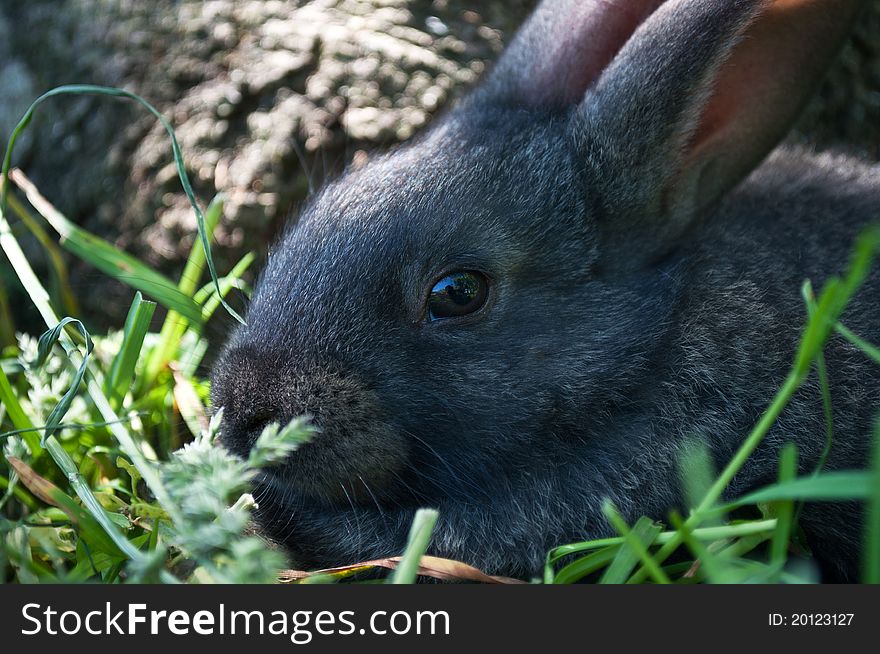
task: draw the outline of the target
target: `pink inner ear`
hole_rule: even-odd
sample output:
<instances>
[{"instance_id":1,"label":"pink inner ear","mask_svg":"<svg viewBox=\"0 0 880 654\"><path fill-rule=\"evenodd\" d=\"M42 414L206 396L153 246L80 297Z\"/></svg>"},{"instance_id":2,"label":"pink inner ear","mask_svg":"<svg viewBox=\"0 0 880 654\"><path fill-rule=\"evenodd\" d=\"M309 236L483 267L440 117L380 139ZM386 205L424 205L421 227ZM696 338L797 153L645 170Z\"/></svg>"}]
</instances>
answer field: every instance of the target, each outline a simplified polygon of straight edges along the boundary
<instances>
[{"instance_id":1,"label":"pink inner ear","mask_svg":"<svg viewBox=\"0 0 880 654\"><path fill-rule=\"evenodd\" d=\"M809 56L804 53L811 49L822 52L821 36L826 23L819 14L826 11L828 20L834 19L832 3L810 0L773 0L748 28L731 56L719 72L711 96L689 145L689 157L698 158L707 150L716 149L737 139L751 138L779 112L779 107L800 94L797 83L800 75L810 75Z\"/></svg>"},{"instance_id":2,"label":"pink inner ear","mask_svg":"<svg viewBox=\"0 0 880 654\"><path fill-rule=\"evenodd\" d=\"M556 14L547 16L551 42L541 46L523 72L524 94L527 101L536 106L569 106L581 101L584 95L636 30L665 0L585 0L571 3Z\"/></svg>"}]
</instances>

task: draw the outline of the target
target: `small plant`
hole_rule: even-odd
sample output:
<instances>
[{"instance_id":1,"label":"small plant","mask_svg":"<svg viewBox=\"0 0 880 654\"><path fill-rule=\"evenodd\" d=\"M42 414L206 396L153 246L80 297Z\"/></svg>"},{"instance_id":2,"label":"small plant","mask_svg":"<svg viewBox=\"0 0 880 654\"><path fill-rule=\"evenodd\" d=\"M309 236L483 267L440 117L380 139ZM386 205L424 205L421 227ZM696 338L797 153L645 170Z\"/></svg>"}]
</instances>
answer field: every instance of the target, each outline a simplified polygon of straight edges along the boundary
<instances>
[{"instance_id":1,"label":"small plant","mask_svg":"<svg viewBox=\"0 0 880 654\"><path fill-rule=\"evenodd\" d=\"M212 419L207 430L172 455L169 461L161 464L159 468L172 502L182 513L180 521L167 521L169 546L177 550L184 564L195 566L191 578L201 581L232 583L273 583L285 563L283 555L269 548L256 536L244 534L256 501L248 492L251 481L260 469L277 464L311 436L311 430L303 420L296 419L280 430L277 424L266 426L247 460L236 457L215 442L221 418L220 411ZM147 515L157 510L156 505L146 505Z\"/></svg>"},{"instance_id":2,"label":"small plant","mask_svg":"<svg viewBox=\"0 0 880 654\"><path fill-rule=\"evenodd\" d=\"M201 330L232 288L248 289L240 279L254 258L246 255L223 280L215 275L207 239L222 215L222 198L217 198L203 214L194 199L170 125L142 99L121 91L91 87L63 87L46 94L33 104L14 132L4 159L2 201L0 205L0 244L16 275L50 329L39 340L23 335L5 348L0 373L0 420L4 433L0 548L2 578L24 581L181 581L250 582L272 581L284 564L284 556L245 531L255 502L246 489L259 468L272 465L309 437L311 429L300 419L281 429L271 424L262 434L250 460L240 460L215 443L220 415L207 420L207 383L195 375L208 347ZM173 156L205 237L194 246L179 284L168 279L103 240L75 226L45 200L21 172L9 169L14 142L40 102L64 93L95 93L128 97L143 104L161 120L171 134ZM57 255L40 222L9 190L14 182L69 251L137 291L123 330L93 339L79 319L58 319L56 307L69 308L70 288L61 282L50 296L35 275L6 218L8 207L53 255ZM159 301L168 311L159 333L148 332L156 304L143 299L141 290ZM61 256L50 256L56 281L67 279ZM4 332L14 333L12 313L3 313ZM213 281L198 289L198 281L207 265Z\"/></svg>"}]
</instances>

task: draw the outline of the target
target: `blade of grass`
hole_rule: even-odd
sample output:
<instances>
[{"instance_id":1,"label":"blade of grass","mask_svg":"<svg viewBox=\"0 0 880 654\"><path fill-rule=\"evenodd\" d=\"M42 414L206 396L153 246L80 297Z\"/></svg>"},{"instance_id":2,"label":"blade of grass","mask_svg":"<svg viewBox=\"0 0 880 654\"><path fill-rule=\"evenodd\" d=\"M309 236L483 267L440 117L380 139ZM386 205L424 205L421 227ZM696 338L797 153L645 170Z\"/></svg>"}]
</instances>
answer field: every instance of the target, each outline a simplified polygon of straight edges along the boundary
<instances>
[{"instance_id":1,"label":"blade of grass","mask_svg":"<svg viewBox=\"0 0 880 654\"><path fill-rule=\"evenodd\" d=\"M62 423L56 426L60 429L83 430L109 426L111 424L118 424L130 422L132 417L125 417L112 422L103 421L99 422L81 423ZM31 427L11 430L0 434L0 438L29 433L37 433L45 431L49 425L39 425Z\"/></svg>"},{"instance_id":2,"label":"blade of grass","mask_svg":"<svg viewBox=\"0 0 880 654\"><path fill-rule=\"evenodd\" d=\"M174 311L169 311L161 328L158 343L153 349L146 366L144 384L152 384L161 369L173 359L188 323L197 328L201 326L202 316L200 307L199 320L194 322L186 316ZM190 298L194 295L206 261L205 250L201 243L196 243L191 250L183 272L178 283L178 290L184 295ZM212 235L222 215L223 199L218 195L210 204L205 215L207 234ZM199 306L199 302L194 299L194 305Z\"/></svg>"},{"instance_id":3,"label":"blade of grass","mask_svg":"<svg viewBox=\"0 0 880 654\"><path fill-rule=\"evenodd\" d=\"M804 377L793 370L756 426L748 436L732 459L713 483L700 503L692 512L686 522L688 529L693 530L704 519L705 515L713 511L715 504L736 474L756 449L802 383ZM676 531L675 536L662 546L655 556L655 561L661 564L682 544L681 531ZM643 565L630 579L630 583L641 583L650 573Z\"/></svg>"},{"instance_id":4,"label":"blade of grass","mask_svg":"<svg viewBox=\"0 0 880 654\"><path fill-rule=\"evenodd\" d=\"M833 409L826 364L823 350L820 349L816 356L816 369L819 380L825 422L826 442L815 468L816 472L822 471L830 454L833 443ZM814 315L817 309L811 282L806 281L801 289L810 318Z\"/></svg>"},{"instance_id":5,"label":"blade of grass","mask_svg":"<svg viewBox=\"0 0 880 654\"><path fill-rule=\"evenodd\" d=\"M193 377L208 348L208 342L200 336L204 326L220 304L213 284L209 283L200 288L193 296L194 301L202 307L202 325L189 326L189 332L197 344L186 350L180 364L180 371L187 377ZM178 329L168 331L164 337L160 335L160 344L155 349L144 378L144 386L150 385L160 370L179 355L180 344L185 341L186 332ZM221 292L225 296L234 288L240 285L240 278L254 261L254 253L247 253L233 268L228 276L219 279ZM171 323L166 322L167 325L185 327L182 321Z\"/></svg>"},{"instance_id":6,"label":"blade of grass","mask_svg":"<svg viewBox=\"0 0 880 654\"><path fill-rule=\"evenodd\" d=\"M555 575L551 575L548 582L545 574L545 583L568 584L575 583L611 563L615 558L622 548L618 545L603 548L563 566Z\"/></svg>"},{"instance_id":7,"label":"blade of grass","mask_svg":"<svg viewBox=\"0 0 880 654\"><path fill-rule=\"evenodd\" d=\"M55 437L60 428L61 420L66 413L82 382L86 369L88 359L93 347L91 337L80 321L70 318L64 318L54 327L43 334L39 339L37 359L29 365L36 368L44 363L56 342L60 340L66 325L74 325L81 333L86 343L86 353L81 357L70 387L47 418L47 425L38 446L45 448L67 478L69 483L97 523L104 531L114 545L110 552L114 550L132 559L139 559L142 555L119 531L112 519L94 495L88 483L84 480L71 457ZM29 466L11 456L9 460L24 481L26 476L36 483L38 478ZM44 481L40 487L48 493L52 485ZM64 500L53 496L62 508L68 505ZM75 352L75 348L71 344L71 349Z\"/></svg>"},{"instance_id":8,"label":"blade of grass","mask_svg":"<svg viewBox=\"0 0 880 654\"><path fill-rule=\"evenodd\" d=\"M254 253L248 253L243 256L226 277L221 278L220 283L220 288L221 292L225 297L233 288L241 287L241 277L253 262L255 258ZM219 305L219 299L214 288L210 288L210 285L206 285L195 294L194 299L198 304L202 305L202 313L203 323L207 322Z\"/></svg>"},{"instance_id":9,"label":"blade of grass","mask_svg":"<svg viewBox=\"0 0 880 654\"><path fill-rule=\"evenodd\" d=\"M858 348L875 362L880 364L880 348L863 339L857 335L840 323L837 323L835 327L837 332Z\"/></svg>"},{"instance_id":10,"label":"blade of grass","mask_svg":"<svg viewBox=\"0 0 880 654\"><path fill-rule=\"evenodd\" d=\"M22 437L35 460L42 450L40 439L32 423L22 408L5 372L0 367L0 401L5 406L10 419L15 428L22 431Z\"/></svg>"},{"instance_id":11,"label":"blade of grass","mask_svg":"<svg viewBox=\"0 0 880 654\"><path fill-rule=\"evenodd\" d=\"M180 291L171 280L104 240L84 230L70 221L42 196L33 184L21 171L16 169L11 172L11 178L25 193L31 204L59 234L61 245L76 256L126 285L150 295L170 310L175 310L197 324L201 319L201 311L190 296Z\"/></svg>"},{"instance_id":12,"label":"blade of grass","mask_svg":"<svg viewBox=\"0 0 880 654\"><path fill-rule=\"evenodd\" d=\"M47 419L45 429L40 444L45 448L47 439L59 432L61 421L66 414L81 385L86 369L88 359L93 350L93 342L84 325L78 320L66 316L54 326L42 334L39 340L37 357L35 361L29 363L29 368L36 369L43 365L67 325L73 325L84 338L86 346L85 354L81 357L68 390L53 409Z\"/></svg>"},{"instance_id":13,"label":"blade of grass","mask_svg":"<svg viewBox=\"0 0 880 654\"><path fill-rule=\"evenodd\" d=\"M116 557L123 557L126 549L132 549L128 540L123 537L117 539L112 536L119 531L114 526L108 530L106 525L100 525L100 519L94 510L84 511L79 504L55 485L36 474L31 467L15 457L9 457L9 462L15 470L26 487L45 503L60 508L79 528L90 543L90 548L107 553ZM105 510L101 506L99 515L106 515Z\"/></svg>"},{"instance_id":14,"label":"blade of grass","mask_svg":"<svg viewBox=\"0 0 880 654\"><path fill-rule=\"evenodd\" d=\"M870 474L870 484L865 513L865 536L863 542L863 583L880 584L880 419L875 424L872 453L872 466Z\"/></svg>"},{"instance_id":15,"label":"blade of grass","mask_svg":"<svg viewBox=\"0 0 880 654\"><path fill-rule=\"evenodd\" d=\"M187 377L194 376L206 353L209 345L206 339L200 337L202 327L190 330L196 341L195 345L186 351L183 358L180 362L180 372ZM240 278L253 262L255 257L252 253L247 253L233 268L227 276L220 279L221 292L225 295L234 288L240 288L242 283ZM207 284L193 296L196 303L202 305L202 312L203 324L207 323L219 305L219 300L212 285Z\"/></svg>"},{"instance_id":16,"label":"blade of grass","mask_svg":"<svg viewBox=\"0 0 880 654\"><path fill-rule=\"evenodd\" d=\"M773 569L781 572L787 559L788 548L794 522L794 500L788 499L776 502L774 506L778 524L771 540L771 564ZM792 481L796 476L797 470L797 448L793 443L789 443L783 449L780 456L778 480L780 484Z\"/></svg>"},{"instance_id":17,"label":"blade of grass","mask_svg":"<svg viewBox=\"0 0 880 654\"><path fill-rule=\"evenodd\" d=\"M706 493L710 487L716 475L713 464L710 450L702 440L694 438L688 443L678 461L679 469L678 474L688 507L695 507Z\"/></svg>"},{"instance_id":18,"label":"blade of grass","mask_svg":"<svg viewBox=\"0 0 880 654\"><path fill-rule=\"evenodd\" d=\"M694 555L699 563L699 567L705 578L709 583L727 583L731 580L731 576L725 569L726 565L701 541L694 537L693 531L688 527L677 511L672 511L669 516L670 522L680 535L681 541Z\"/></svg>"},{"instance_id":19,"label":"blade of grass","mask_svg":"<svg viewBox=\"0 0 880 654\"><path fill-rule=\"evenodd\" d=\"M120 408L134 376L135 369L156 305L152 302L144 301L141 293L137 291L125 322L123 341L119 351L113 361L104 387L112 406L116 409Z\"/></svg>"},{"instance_id":20,"label":"blade of grass","mask_svg":"<svg viewBox=\"0 0 880 654\"><path fill-rule=\"evenodd\" d=\"M639 555L628 543L619 548L618 552L599 580L599 584L621 584L625 582L640 559ZM661 530L661 526L644 516L636 522L630 533L631 537L638 540L646 553Z\"/></svg>"},{"instance_id":21,"label":"blade of grass","mask_svg":"<svg viewBox=\"0 0 880 654\"><path fill-rule=\"evenodd\" d=\"M624 539L624 544L630 548L646 569L651 577L659 584L667 584L672 583L665 573L655 561L644 544L631 530L612 504L607 499L603 506L603 513L612 525Z\"/></svg>"},{"instance_id":22,"label":"blade of grass","mask_svg":"<svg viewBox=\"0 0 880 654\"><path fill-rule=\"evenodd\" d=\"M824 286L818 300L816 310L809 320L802 339L795 362L795 372L806 376L817 354L823 347L851 298L861 286L871 267L874 258L880 248L880 224L867 229L857 239L854 252L844 278L832 278Z\"/></svg>"},{"instance_id":23,"label":"blade of grass","mask_svg":"<svg viewBox=\"0 0 880 654\"><path fill-rule=\"evenodd\" d=\"M209 346L207 339L199 338L192 347L188 348L180 362L180 373L187 378L191 378L195 376L208 350Z\"/></svg>"},{"instance_id":24,"label":"blade of grass","mask_svg":"<svg viewBox=\"0 0 880 654\"><path fill-rule=\"evenodd\" d=\"M726 558L741 558L772 537L773 533L765 533L752 536L745 536L739 537L723 548L719 553L719 557Z\"/></svg>"},{"instance_id":25,"label":"blade of grass","mask_svg":"<svg viewBox=\"0 0 880 654\"><path fill-rule=\"evenodd\" d=\"M68 269L63 257L61 250L35 218L16 197L13 193L6 197L10 207L39 243L48 256L57 286L57 290L61 306L65 308L68 313L73 314L79 313L79 306L75 295L70 286Z\"/></svg>"},{"instance_id":26,"label":"blade of grass","mask_svg":"<svg viewBox=\"0 0 880 654\"><path fill-rule=\"evenodd\" d=\"M438 511L431 509L419 509L415 514L409 534L407 546L397 567L387 580L392 584L410 584L415 583L421 558L426 552L433 530L438 518Z\"/></svg>"},{"instance_id":27,"label":"blade of grass","mask_svg":"<svg viewBox=\"0 0 880 654\"><path fill-rule=\"evenodd\" d=\"M176 522L183 523L183 518L178 508L172 501L154 466L147 460L140 447L123 425L98 384L91 375L86 374L86 381L88 393L101 416L108 422L109 428L124 453L136 467L159 503ZM0 202L0 247L5 253L23 286L49 328L59 322L50 304L48 295L37 278L27 259L10 230ZM59 341L73 362L78 367L80 356L72 341L66 334L62 333ZM84 491L90 493L87 486ZM49 444L55 440L50 438Z\"/></svg>"},{"instance_id":28,"label":"blade of grass","mask_svg":"<svg viewBox=\"0 0 880 654\"><path fill-rule=\"evenodd\" d=\"M183 293L191 296L197 290L206 262L206 254L205 247L200 241L193 245L180 278L178 286ZM205 212L205 227L210 241L222 217L225 200L222 194L218 194L210 202Z\"/></svg>"},{"instance_id":29,"label":"blade of grass","mask_svg":"<svg viewBox=\"0 0 880 654\"><path fill-rule=\"evenodd\" d=\"M769 534L776 528L776 518L772 519L748 521L731 525L704 527L693 530L694 537L704 541L712 541L733 538L738 538L758 534ZM549 561L553 563L564 557L583 552L613 546L621 545L625 540L621 537L614 537L569 544L555 548L550 552ZM663 531L657 537L654 544L663 545L676 538L676 531Z\"/></svg>"},{"instance_id":30,"label":"blade of grass","mask_svg":"<svg viewBox=\"0 0 880 654\"><path fill-rule=\"evenodd\" d=\"M841 501L867 499L870 493L871 483L870 471L834 471L794 479L790 481L778 483L748 494L723 507L723 511L743 506L778 501L796 500L809 501Z\"/></svg>"},{"instance_id":31,"label":"blade of grass","mask_svg":"<svg viewBox=\"0 0 880 654\"><path fill-rule=\"evenodd\" d=\"M53 97L67 94L107 96L132 100L141 105L158 120L167 133L171 141L173 158L182 187L195 213L200 238L206 254L206 259L209 271L219 290L218 278L212 257L204 217L187 175L181 150L172 126L157 109L139 95L118 88L89 85L67 85L54 88L40 96L31 104L14 129L8 143L0 172L3 179L7 181L15 144L19 136L31 121L35 110L43 102ZM221 302L228 312L239 322L243 324L243 319L221 298ZM8 188L4 185L0 191L0 208L5 209Z\"/></svg>"}]
</instances>

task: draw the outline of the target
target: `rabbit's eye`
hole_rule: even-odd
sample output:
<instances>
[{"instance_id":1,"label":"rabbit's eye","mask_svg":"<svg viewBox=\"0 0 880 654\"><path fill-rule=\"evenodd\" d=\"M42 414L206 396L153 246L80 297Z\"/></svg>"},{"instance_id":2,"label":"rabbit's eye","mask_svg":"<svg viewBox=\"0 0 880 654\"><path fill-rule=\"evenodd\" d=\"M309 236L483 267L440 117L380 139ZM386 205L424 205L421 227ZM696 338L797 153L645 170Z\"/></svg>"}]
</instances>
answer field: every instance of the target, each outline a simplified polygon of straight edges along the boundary
<instances>
[{"instance_id":1,"label":"rabbit's eye","mask_svg":"<svg viewBox=\"0 0 880 654\"><path fill-rule=\"evenodd\" d=\"M427 314L429 321L434 321L449 318L459 317L474 313L483 307L488 297L489 280L482 272L466 270L454 272L440 279L433 287L427 299Z\"/></svg>"}]
</instances>

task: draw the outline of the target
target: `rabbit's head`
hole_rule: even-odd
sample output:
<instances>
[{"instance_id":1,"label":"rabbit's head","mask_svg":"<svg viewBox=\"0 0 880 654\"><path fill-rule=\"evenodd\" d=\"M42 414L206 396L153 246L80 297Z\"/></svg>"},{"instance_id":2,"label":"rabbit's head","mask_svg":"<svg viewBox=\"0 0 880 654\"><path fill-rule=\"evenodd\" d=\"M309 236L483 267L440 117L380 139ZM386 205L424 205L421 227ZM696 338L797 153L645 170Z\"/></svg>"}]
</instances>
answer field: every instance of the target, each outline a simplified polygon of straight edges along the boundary
<instances>
[{"instance_id":1,"label":"rabbit's head","mask_svg":"<svg viewBox=\"0 0 880 654\"><path fill-rule=\"evenodd\" d=\"M639 476L654 458L661 468L673 444L640 442L639 395L664 347L683 283L679 263L692 226L775 145L784 134L837 46L857 1L655 0L547 0L538 8L484 84L418 140L344 175L313 198L298 221L270 253L243 326L232 338L213 375L214 405L224 407L223 441L231 450L245 455L265 424L308 414L319 431L313 440L258 480L258 519L268 534L286 544L301 565L324 566L399 553L415 508L432 505L441 511L431 551L509 574L532 574L549 546L606 530L600 509L604 497L645 512L661 510L676 491Z\"/></svg>"}]
</instances>

